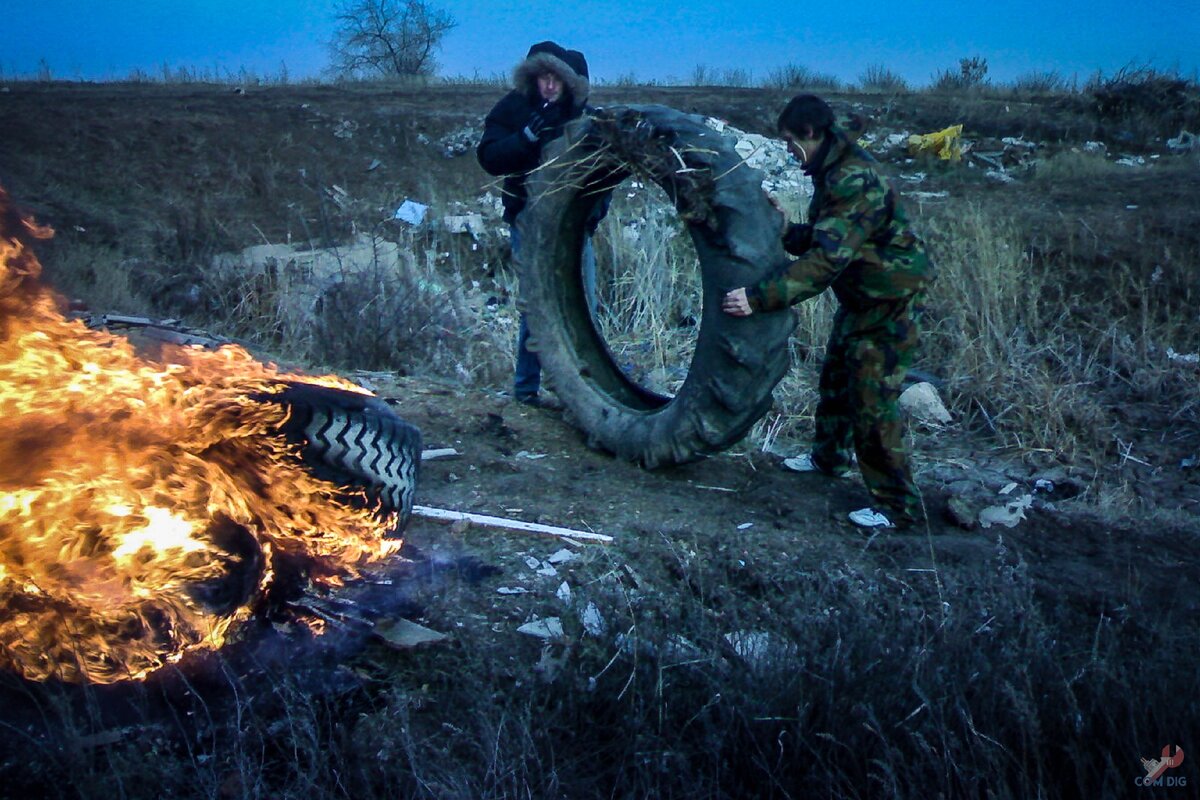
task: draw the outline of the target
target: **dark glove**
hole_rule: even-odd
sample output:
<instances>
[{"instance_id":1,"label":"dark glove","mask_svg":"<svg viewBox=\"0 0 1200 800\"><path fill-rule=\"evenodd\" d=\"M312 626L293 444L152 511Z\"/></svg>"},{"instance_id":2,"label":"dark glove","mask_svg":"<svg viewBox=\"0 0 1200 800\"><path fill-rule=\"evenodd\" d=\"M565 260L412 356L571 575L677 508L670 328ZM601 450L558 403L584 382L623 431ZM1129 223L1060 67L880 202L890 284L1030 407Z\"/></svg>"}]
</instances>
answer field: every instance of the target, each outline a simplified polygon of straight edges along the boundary
<instances>
[{"instance_id":1,"label":"dark glove","mask_svg":"<svg viewBox=\"0 0 1200 800\"><path fill-rule=\"evenodd\" d=\"M529 118L522 132L529 143L539 142L543 144L558 135L563 115L561 104L557 103L547 103L540 109L533 112Z\"/></svg>"},{"instance_id":2,"label":"dark glove","mask_svg":"<svg viewBox=\"0 0 1200 800\"><path fill-rule=\"evenodd\" d=\"M802 255L812 246L813 236L813 225L802 223L797 223L788 226L782 238L782 242L785 250L792 255Z\"/></svg>"}]
</instances>

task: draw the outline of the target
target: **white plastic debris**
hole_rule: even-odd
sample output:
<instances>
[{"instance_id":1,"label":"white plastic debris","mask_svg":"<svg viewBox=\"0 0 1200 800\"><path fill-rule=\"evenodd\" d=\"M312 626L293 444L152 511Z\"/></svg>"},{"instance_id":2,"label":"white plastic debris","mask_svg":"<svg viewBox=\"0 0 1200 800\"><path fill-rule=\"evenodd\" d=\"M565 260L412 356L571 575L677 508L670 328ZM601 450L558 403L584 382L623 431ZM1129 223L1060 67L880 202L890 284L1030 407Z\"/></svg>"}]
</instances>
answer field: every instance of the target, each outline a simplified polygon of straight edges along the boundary
<instances>
[{"instance_id":1,"label":"white plastic debris","mask_svg":"<svg viewBox=\"0 0 1200 800\"><path fill-rule=\"evenodd\" d=\"M1200 353L1183 354L1179 353L1168 347L1167 352L1168 360L1173 361L1190 364L1200 364Z\"/></svg>"},{"instance_id":2,"label":"white plastic debris","mask_svg":"<svg viewBox=\"0 0 1200 800\"><path fill-rule=\"evenodd\" d=\"M993 525L1003 525L1010 528L1015 527L1021 520L1025 519L1025 512L1032 504L1032 495L1025 494L1003 505L990 506L981 510L978 516L980 525L984 528L989 528Z\"/></svg>"},{"instance_id":3,"label":"white plastic debris","mask_svg":"<svg viewBox=\"0 0 1200 800\"><path fill-rule=\"evenodd\" d=\"M550 617L543 619L535 620L518 627L517 632L545 640L560 638L564 635L561 620L557 617Z\"/></svg>"},{"instance_id":4,"label":"white plastic debris","mask_svg":"<svg viewBox=\"0 0 1200 800\"><path fill-rule=\"evenodd\" d=\"M541 561L535 557L531 556L525 556L524 561L528 567L532 570L538 570L541 566Z\"/></svg>"},{"instance_id":5,"label":"white plastic debris","mask_svg":"<svg viewBox=\"0 0 1200 800\"><path fill-rule=\"evenodd\" d=\"M578 558L578 554L570 550L563 548L548 557L547 561L551 564L556 565L569 562Z\"/></svg>"},{"instance_id":6,"label":"white plastic debris","mask_svg":"<svg viewBox=\"0 0 1200 800\"><path fill-rule=\"evenodd\" d=\"M556 592L556 597L561 601L568 604L571 602L572 596L572 592L568 583L565 581L561 583Z\"/></svg>"},{"instance_id":7,"label":"white plastic debris","mask_svg":"<svg viewBox=\"0 0 1200 800\"><path fill-rule=\"evenodd\" d=\"M448 233L467 233L476 238L483 236L487 231L481 213L470 213L461 215L446 215L443 219L443 224Z\"/></svg>"},{"instance_id":8,"label":"white plastic debris","mask_svg":"<svg viewBox=\"0 0 1200 800\"><path fill-rule=\"evenodd\" d=\"M737 530L746 530L753 527L754 522L748 522L737 525Z\"/></svg>"},{"instance_id":9,"label":"white plastic debris","mask_svg":"<svg viewBox=\"0 0 1200 800\"><path fill-rule=\"evenodd\" d=\"M521 587L500 587L496 590L498 594L505 595L519 595L528 593L528 589Z\"/></svg>"},{"instance_id":10,"label":"white plastic debris","mask_svg":"<svg viewBox=\"0 0 1200 800\"><path fill-rule=\"evenodd\" d=\"M419 225L423 222L429 207L423 204L407 199L406 199L395 212L394 218L403 221L412 225Z\"/></svg>"},{"instance_id":11,"label":"white plastic debris","mask_svg":"<svg viewBox=\"0 0 1200 800\"><path fill-rule=\"evenodd\" d=\"M942 401L935 387L927 382L919 382L910 386L901 394L898 402L904 410L919 422L932 426L939 426L947 424L952 421L952 417Z\"/></svg>"},{"instance_id":12,"label":"white plastic debris","mask_svg":"<svg viewBox=\"0 0 1200 800\"><path fill-rule=\"evenodd\" d=\"M1174 153L1181 154L1200 151L1200 138L1195 134L1182 129L1178 137L1167 140L1166 144L1169 150Z\"/></svg>"},{"instance_id":13,"label":"white plastic debris","mask_svg":"<svg viewBox=\"0 0 1200 800\"><path fill-rule=\"evenodd\" d=\"M548 577L557 577L558 573L554 566L547 564L543 564L536 572L539 576Z\"/></svg>"},{"instance_id":14,"label":"white plastic debris","mask_svg":"<svg viewBox=\"0 0 1200 800\"><path fill-rule=\"evenodd\" d=\"M599 610L593 602L589 602L587 606L583 611L580 616L585 632L592 636L597 637L603 634L605 628L605 624Z\"/></svg>"}]
</instances>

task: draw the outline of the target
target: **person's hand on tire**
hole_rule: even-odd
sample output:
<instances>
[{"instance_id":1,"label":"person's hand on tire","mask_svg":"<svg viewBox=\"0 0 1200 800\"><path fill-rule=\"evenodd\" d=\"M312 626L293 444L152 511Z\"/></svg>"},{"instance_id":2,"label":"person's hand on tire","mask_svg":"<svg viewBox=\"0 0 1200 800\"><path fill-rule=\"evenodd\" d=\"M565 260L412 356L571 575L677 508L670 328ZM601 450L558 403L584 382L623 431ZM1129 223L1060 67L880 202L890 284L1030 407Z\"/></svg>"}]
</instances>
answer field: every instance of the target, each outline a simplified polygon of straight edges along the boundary
<instances>
[{"instance_id":1,"label":"person's hand on tire","mask_svg":"<svg viewBox=\"0 0 1200 800\"><path fill-rule=\"evenodd\" d=\"M745 286L732 290L726 293L722 301L722 310L726 313L736 317L743 317L751 315L754 312L749 303Z\"/></svg>"},{"instance_id":2,"label":"person's hand on tire","mask_svg":"<svg viewBox=\"0 0 1200 800\"><path fill-rule=\"evenodd\" d=\"M528 142L543 144L556 136L562 121L563 111L560 103L546 103L542 108L534 111L530 116L522 132Z\"/></svg>"}]
</instances>

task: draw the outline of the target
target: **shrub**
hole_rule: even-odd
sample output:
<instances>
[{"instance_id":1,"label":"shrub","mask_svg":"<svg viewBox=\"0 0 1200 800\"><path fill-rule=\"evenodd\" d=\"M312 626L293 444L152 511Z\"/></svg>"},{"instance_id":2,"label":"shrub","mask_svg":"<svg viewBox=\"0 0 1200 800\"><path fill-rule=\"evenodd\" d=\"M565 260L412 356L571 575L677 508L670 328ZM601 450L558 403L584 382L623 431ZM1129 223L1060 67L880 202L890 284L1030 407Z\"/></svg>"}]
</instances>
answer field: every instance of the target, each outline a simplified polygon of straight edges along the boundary
<instances>
[{"instance_id":1,"label":"shrub","mask_svg":"<svg viewBox=\"0 0 1200 800\"><path fill-rule=\"evenodd\" d=\"M965 91L979 89L987 84L986 76L988 68L987 60L978 56L960 59L958 71L945 70L935 75L931 87L936 91Z\"/></svg>"},{"instance_id":2,"label":"shrub","mask_svg":"<svg viewBox=\"0 0 1200 800\"><path fill-rule=\"evenodd\" d=\"M837 77L830 74L817 73L802 65L788 64L770 71L763 85L769 88L784 90L822 90L831 91L839 89L842 83Z\"/></svg>"},{"instance_id":3,"label":"shrub","mask_svg":"<svg viewBox=\"0 0 1200 800\"><path fill-rule=\"evenodd\" d=\"M1032 71L1024 74L1015 79L1012 87L1015 92L1023 94L1041 95L1066 93L1070 88L1066 79L1056 71L1049 70L1047 71Z\"/></svg>"},{"instance_id":4,"label":"shrub","mask_svg":"<svg viewBox=\"0 0 1200 800\"><path fill-rule=\"evenodd\" d=\"M909 88L907 81L884 65L873 64L867 67L859 78L859 84L862 90L866 91L890 93L907 92Z\"/></svg>"}]
</instances>

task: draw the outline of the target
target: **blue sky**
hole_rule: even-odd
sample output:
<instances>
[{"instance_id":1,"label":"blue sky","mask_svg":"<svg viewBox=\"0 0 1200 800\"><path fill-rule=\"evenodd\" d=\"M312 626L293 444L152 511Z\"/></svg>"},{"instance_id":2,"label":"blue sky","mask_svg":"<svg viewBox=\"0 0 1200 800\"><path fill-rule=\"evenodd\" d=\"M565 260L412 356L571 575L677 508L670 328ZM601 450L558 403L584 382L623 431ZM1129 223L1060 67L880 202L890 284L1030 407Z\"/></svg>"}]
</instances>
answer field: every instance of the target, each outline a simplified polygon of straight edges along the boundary
<instances>
[{"instance_id":1,"label":"blue sky","mask_svg":"<svg viewBox=\"0 0 1200 800\"><path fill-rule=\"evenodd\" d=\"M988 60L990 77L1002 83L1035 71L1052 71L1084 81L1098 70L1108 75L1127 65L1180 71L1190 78L1200 72L1200 0L1091 0L939 3L865 0L827 3L693 0L685 4L665 4L647 0L591 0L582 4L541 0L430 0L458 20L439 53L440 75L506 74L531 43L549 38L586 53L594 78L613 80L631 73L642 79L688 79L700 64L714 70L746 69L756 82L783 65L796 64L852 82L871 64L882 64L917 85L927 84L934 73L956 66L959 58L978 55ZM326 65L332 3L325 0L112 1L10 0L0 28L0 68L4 75L35 75L43 58L56 78L122 79L136 69L157 76L164 64L223 75L244 68L258 75L276 76L284 65L292 78L318 75Z\"/></svg>"}]
</instances>

